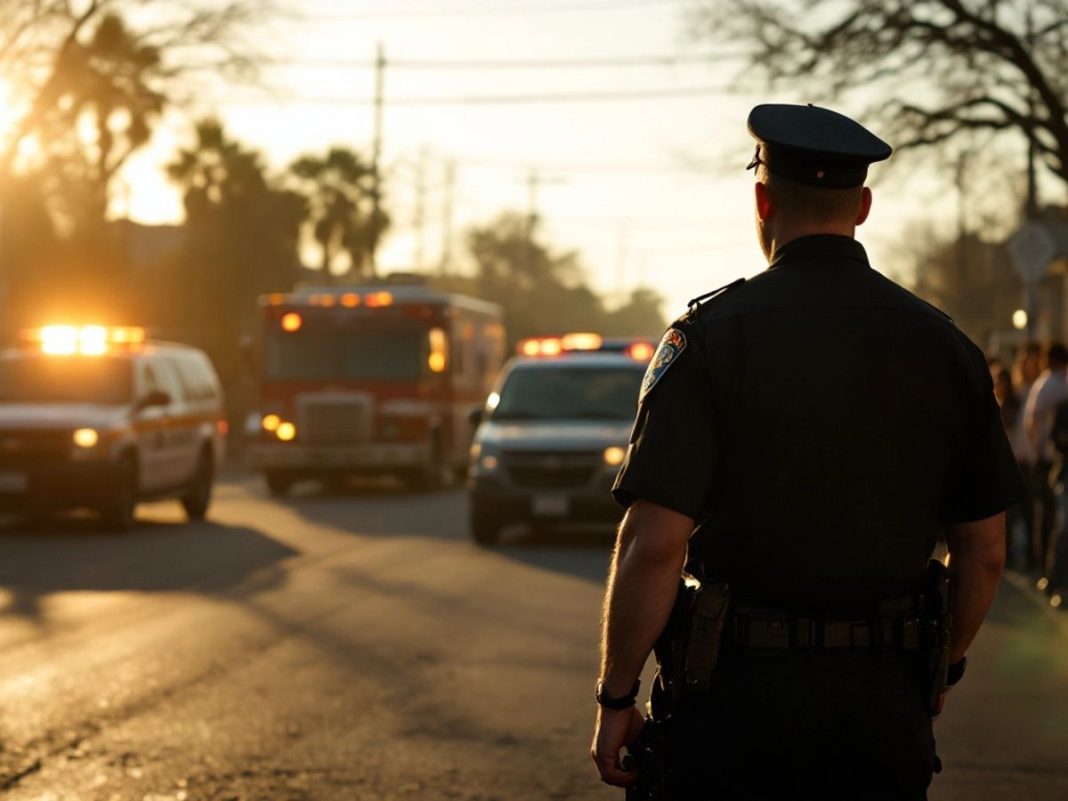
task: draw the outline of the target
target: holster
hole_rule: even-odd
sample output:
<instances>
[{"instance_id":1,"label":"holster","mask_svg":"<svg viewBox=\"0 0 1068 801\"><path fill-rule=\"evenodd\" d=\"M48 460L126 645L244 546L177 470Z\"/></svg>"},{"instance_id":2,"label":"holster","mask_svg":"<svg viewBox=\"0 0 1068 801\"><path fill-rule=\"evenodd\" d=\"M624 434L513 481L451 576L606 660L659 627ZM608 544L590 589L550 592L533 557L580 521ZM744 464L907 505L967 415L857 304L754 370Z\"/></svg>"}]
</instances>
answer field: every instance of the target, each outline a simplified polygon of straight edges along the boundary
<instances>
[{"instance_id":1,"label":"holster","mask_svg":"<svg viewBox=\"0 0 1068 801\"><path fill-rule=\"evenodd\" d=\"M675 603L666 626L654 647L658 668L657 683L653 692L653 712L656 719L661 720L666 718L685 694L707 694L717 664L730 605L730 587L724 583L700 583L687 576L680 584Z\"/></svg>"},{"instance_id":2,"label":"holster","mask_svg":"<svg viewBox=\"0 0 1068 801\"><path fill-rule=\"evenodd\" d=\"M667 798L671 774L670 733L674 714L684 696L708 692L717 662L728 611L730 593L727 584L701 584L688 575L681 581L673 608L666 625L654 647L658 669L651 695L651 717L647 718L638 739L628 747L629 758L638 771L638 781L627 790L626 801L660 801Z\"/></svg>"},{"instance_id":3,"label":"holster","mask_svg":"<svg viewBox=\"0 0 1068 801\"><path fill-rule=\"evenodd\" d=\"M940 700L946 689L949 660L950 638L954 601L950 572L941 561L933 559L929 561L919 602L920 620L920 686L929 712L933 715L938 713Z\"/></svg>"}]
</instances>

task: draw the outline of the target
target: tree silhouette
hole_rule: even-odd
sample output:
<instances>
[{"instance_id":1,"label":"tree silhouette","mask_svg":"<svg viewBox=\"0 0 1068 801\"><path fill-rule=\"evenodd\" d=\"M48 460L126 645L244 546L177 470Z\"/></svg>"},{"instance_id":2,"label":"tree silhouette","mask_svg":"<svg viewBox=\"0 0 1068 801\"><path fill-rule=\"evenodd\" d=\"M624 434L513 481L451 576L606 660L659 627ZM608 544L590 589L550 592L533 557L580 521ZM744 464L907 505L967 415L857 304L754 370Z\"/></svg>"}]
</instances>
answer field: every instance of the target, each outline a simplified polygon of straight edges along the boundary
<instances>
[{"instance_id":1,"label":"tree silhouette","mask_svg":"<svg viewBox=\"0 0 1068 801\"><path fill-rule=\"evenodd\" d=\"M576 252L558 252L542 240L538 227L526 215L504 214L491 223L473 228L467 235L468 248L475 264L475 275L470 278L438 278L436 283L444 288L468 293L496 303L502 306L511 347L523 337L565 333L571 331L591 331L613 336L658 336L664 328L660 299L651 290L637 290L623 307L610 313L605 307L604 300L587 284L581 260Z\"/></svg>"},{"instance_id":2,"label":"tree silhouette","mask_svg":"<svg viewBox=\"0 0 1068 801\"><path fill-rule=\"evenodd\" d=\"M310 231L320 250L323 281L329 282L333 272L340 266L339 256L347 256L349 270L361 275L366 272L373 247L388 226L388 218L381 210L377 219L373 219L374 182L372 168L350 149L331 148L324 157L303 156L289 168L296 185L308 200Z\"/></svg>"},{"instance_id":3,"label":"tree silhouette","mask_svg":"<svg viewBox=\"0 0 1068 801\"><path fill-rule=\"evenodd\" d=\"M945 147L975 133L995 138L1008 134L1027 140L1050 173L1068 182L1068 2L1061 0L849 0L829 4L805 0L701 0L692 18L696 35L747 47L745 75L758 74L773 86L792 86L814 92L814 99L857 92L870 103L870 115L880 121L897 148Z\"/></svg>"},{"instance_id":4,"label":"tree silhouette","mask_svg":"<svg viewBox=\"0 0 1068 801\"><path fill-rule=\"evenodd\" d=\"M103 220L110 183L130 155L149 141L154 124L166 108L188 102L197 83L192 75L209 69L213 75L252 75L254 59L240 32L270 12L270 4L241 0L152 0L152 15L145 15L142 0L88 0L76 4L66 0L0 0L0 69L13 95L8 107L17 120L0 143L0 177L43 168L54 210L66 213L68 223L79 218Z\"/></svg>"}]
</instances>

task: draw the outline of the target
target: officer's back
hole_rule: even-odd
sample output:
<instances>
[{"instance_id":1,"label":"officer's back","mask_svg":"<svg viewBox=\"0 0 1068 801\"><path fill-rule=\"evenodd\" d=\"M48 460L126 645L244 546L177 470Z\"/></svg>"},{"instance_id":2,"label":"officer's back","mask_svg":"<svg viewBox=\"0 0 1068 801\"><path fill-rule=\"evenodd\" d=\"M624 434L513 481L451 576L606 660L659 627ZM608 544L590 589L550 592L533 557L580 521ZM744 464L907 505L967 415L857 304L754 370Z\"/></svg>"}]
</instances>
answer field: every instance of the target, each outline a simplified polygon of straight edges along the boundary
<instances>
[{"instance_id":1,"label":"officer's back","mask_svg":"<svg viewBox=\"0 0 1068 801\"><path fill-rule=\"evenodd\" d=\"M716 433L715 477L700 519L702 529L692 550L719 574L732 577L740 595L767 604L785 603L833 609L868 608L872 602L916 587L945 520L955 518L954 500L962 490L946 486L954 472L951 461L969 439L993 432L972 431L968 413L985 395L987 378L984 359L945 316L871 269L860 244L844 237L820 236L795 240L776 252L770 271L717 299L691 317L696 340L703 341L718 418L726 423Z\"/></svg>"}]
</instances>

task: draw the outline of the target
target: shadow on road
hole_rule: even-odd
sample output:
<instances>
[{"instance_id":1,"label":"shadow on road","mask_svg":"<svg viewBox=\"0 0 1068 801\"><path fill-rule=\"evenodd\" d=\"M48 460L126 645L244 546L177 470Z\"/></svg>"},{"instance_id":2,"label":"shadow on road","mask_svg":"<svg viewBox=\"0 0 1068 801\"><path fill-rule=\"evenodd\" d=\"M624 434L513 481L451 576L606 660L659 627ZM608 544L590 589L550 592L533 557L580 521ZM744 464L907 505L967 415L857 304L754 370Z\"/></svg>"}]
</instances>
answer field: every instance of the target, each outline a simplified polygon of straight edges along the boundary
<instances>
[{"instance_id":1,"label":"shadow on road","mask_svg":"<svg viewBox=\"0 0 1068 801\"><path fill-rule=\"evenodd\" d=\"M209 593L228 591L250 581L277 583L282 577L281 571L263 572L297 552L253 528L204 522L187 524L144 520L132 531L120 533L98 531L93 519L72 516L31 523L11 521L0 526L0 592L7 590L7 604L0 607L0 614L21 616L43 623L42 599L52 594L71 590L162 592L185 590Z\"/></svg>"},{"instance_id":2,"label":"shadow on road","mask_svg":"<svg viewBox=\"0 0 1068 801\"><path fill-rule=\"evenodd\" d=\"M322 489L310 482L300 486L292 495L274 500L313 523L358 536L381 538L420 537L454 541L472 549L500 556L538 568L571 575L600 583L605 578L608 556L614 537L613 526L513 526L503 532L500 542L491 546L478 546L472 541L468 527L467 497L464 490L457 487L435 492L414 492L397 483L383 482L373 484L354 483L342 489Z\"/></svg>"}]
</instances>

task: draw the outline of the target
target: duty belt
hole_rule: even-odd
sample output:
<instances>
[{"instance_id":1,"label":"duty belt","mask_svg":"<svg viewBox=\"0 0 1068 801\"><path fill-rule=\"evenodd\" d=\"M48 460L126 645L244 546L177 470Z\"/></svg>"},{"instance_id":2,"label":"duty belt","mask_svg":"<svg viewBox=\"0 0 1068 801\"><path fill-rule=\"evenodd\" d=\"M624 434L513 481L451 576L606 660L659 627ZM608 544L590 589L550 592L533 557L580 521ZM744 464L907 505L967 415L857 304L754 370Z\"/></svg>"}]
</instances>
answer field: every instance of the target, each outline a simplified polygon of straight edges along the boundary
<instances>
[{"instance_id":1,"label":"duty belt","mask_svg":"<svg viewBox=\"0 0 1068 801\"><path fill-rule=\"evenodd\" d=\"M915 651L920 647L920 620L914 616L888 619L853 619L822 615L806 616L783 612L739 606L733 613L728 641L736 652L782 652L818 649L846 649L889 652Z\"/></svg>"}]
</instances>

